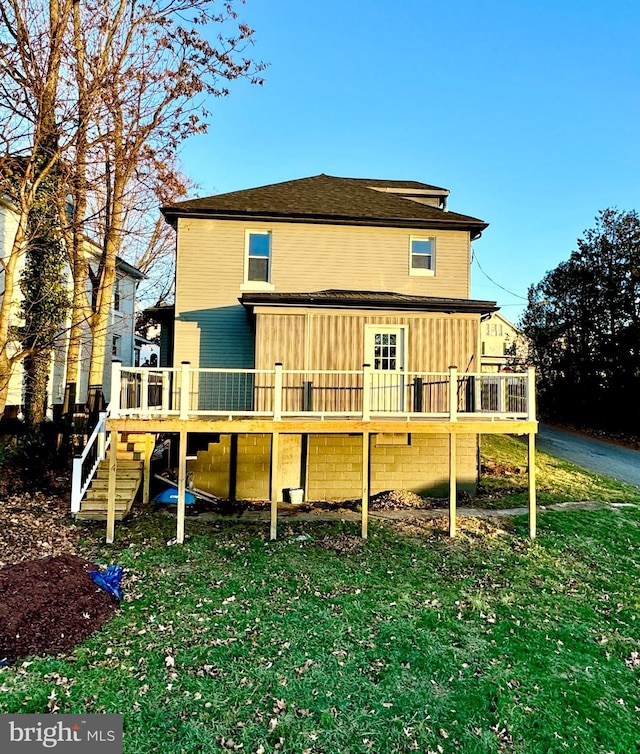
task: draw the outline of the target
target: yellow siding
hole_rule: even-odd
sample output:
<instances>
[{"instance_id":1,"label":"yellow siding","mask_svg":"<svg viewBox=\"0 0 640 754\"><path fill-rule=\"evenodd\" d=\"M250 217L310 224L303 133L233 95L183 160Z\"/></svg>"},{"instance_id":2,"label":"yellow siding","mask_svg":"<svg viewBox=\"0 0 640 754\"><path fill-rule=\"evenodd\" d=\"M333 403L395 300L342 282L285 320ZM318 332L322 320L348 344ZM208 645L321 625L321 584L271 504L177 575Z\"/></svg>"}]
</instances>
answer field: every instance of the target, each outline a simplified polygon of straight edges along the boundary
<instances>
[{"instance_id":1,"label":"yellow siding","mask_svg":"<svg viewBox=\"0 0 640 754\"><path fill-rule=\"evenodd\" d=\"M428 235L436 236L436 271L433 277L419 277L409 275L409 242L411 235L425 235L424 230L281 223L255 223L187 218L178 219L176 301L176 330L174 363L189 359L194 366L221 366L250 367L254 365L253 334L238 300L243 293L245 241L245 230L270 230L272 234L272 283L274 292L298 292L322 290L330 288L396 292L417 295L463 298L469 297L469 235L462 231L429 231ZM345 336L355 335L344 321Z\"/></svg>"}]
</instances>

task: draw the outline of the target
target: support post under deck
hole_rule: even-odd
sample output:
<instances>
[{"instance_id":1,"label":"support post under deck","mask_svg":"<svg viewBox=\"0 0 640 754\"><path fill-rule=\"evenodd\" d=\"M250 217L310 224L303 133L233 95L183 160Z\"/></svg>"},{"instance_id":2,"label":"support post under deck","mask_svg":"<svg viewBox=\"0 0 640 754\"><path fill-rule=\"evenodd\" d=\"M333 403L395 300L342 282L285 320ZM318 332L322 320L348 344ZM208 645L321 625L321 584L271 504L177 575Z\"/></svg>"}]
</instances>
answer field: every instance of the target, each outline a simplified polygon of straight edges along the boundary
<instances>
[{"instance_id":1,"label":"support post under deck","mask_svg":"<svg viewBox=\"0 0 640 754\"><path fill-rule=\"evenodd\" d=\"M449 432L449 533L450 537L455 537L457 532L457 513L456 509L457 503L457 438L455 433Z\"/></svg>"},{"instance_id":2,"label":"support post under deck","mask_svg":"<svg viewBox=\"0 0 640 754\"><path fill-rule=\"evenodd\" d=\"M529 534L531 538L535 538L537 531L537 517L536 494L536 470L535 466L536 460L535 433L529 431L528 436L528 478L529 510Z\"/></svg>"},{"instance_id":3,"label":"support post under deck","mask_svg":"<svg viewBox=\"0 0 640 754\"><path fill-rule=\"evenodd\" d=\"M370 432L363 432L362 437L362 467L361 471L362 479L362 490L361 517L362 515L361 527L362 539L368 539L368 517L369 495L370 491L369 487L370 467Z\"/></svg>"},{"instance_id":4,"label":"support post under deck","mask_svg":"<svg viewBox=\"0 0 640 754\"><path fill-rule=\"evenodd\" d=\"M117 477L117 455L118 435L117 431L112 430L109 457L109 468L107 498L107 514L106 543L110 544L114 542L115 532L116 485Z\"/></svg>"},{"instance_id":5,"label":"support post under deck","mask_svg":"<svg viewBox=\"0 0 640 754\"><path fill-rule=\"evenodd\" d=\"M179 544L183 544L185 535L185 504L186 482L187 430L181 429L179 437L179 453L178 476L177 522L176 539Z\"/></svg>"},{"instance_id":6,"label":"support post under deck","mask_svg":"<svg viewBox=\"0 0 640 754\"><path fill-rule=\"evenodd\" d=\"M271 480L270 497L271 505L270 528L270 539L274 541L277 537L277 513L279 489L279 438L280 436L278 432L273 432L271 438Z\"/></svg>"}]
</instances>

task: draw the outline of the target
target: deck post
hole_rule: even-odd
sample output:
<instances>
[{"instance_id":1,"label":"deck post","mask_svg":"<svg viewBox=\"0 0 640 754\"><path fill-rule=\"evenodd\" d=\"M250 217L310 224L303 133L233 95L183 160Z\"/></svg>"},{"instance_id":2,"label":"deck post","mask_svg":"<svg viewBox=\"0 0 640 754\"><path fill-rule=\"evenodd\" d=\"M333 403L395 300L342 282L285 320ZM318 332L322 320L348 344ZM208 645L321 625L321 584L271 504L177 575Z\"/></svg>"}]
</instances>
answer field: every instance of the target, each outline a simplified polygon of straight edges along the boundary
<instances>
[{"instance_id":1,"label":"deck post","mask_svg":"<svg viewBox=\"0 0 640 754\"><path fill-rule=\"evenodd\" d=\"M71 500L71 512L76 513L80 511L81 505L82 468L82 457L74 457L73 462Z\"/></svg>"},{"instance_id":2,"label":"deck post","mask_svg":"<svg viewBox=\"0 0 640 754\"><path fill-rule=\"evenodd\" d=\"M529 509L529 534L532 539L536 537L537 527L536 486L536 470L535 465L536 461L535 432L528 432L528 477Z\"/></svg>"},{"instance_id":3,"label":"deck post","mask_svg":"<svg viewBox=\"0 0 640 754\"><path fill-rule=\"evenodd\" d=\"M121 407L121 367L122 365L120 360L112 360L111 379L111 388L110 413L113 418L117 418L119 416Z\"/></svg>"},{"instance_id":4,"label":"deck post","mask_svg":"<svg viewBox=\"0 0 640 754\"><path fill-rule=\"evenodd\" d=\"M535 367L528 367L527 372L527 415L528 421L536 421L536 380Z\"/></svg>"},{"instance_id":5,"label":"deck post","mask_svg":"<svg viewBox=\"0 0 640 754\"><path fill-rule=\"evenodd\" d=\"M363 540L368 538L368 517L369 495L370 491L369 487L370 465L370 433L366 431L362 435L362 471L361 469L362 479L361 530Z\"/></svg>"},{"instance_id":6,"label":"deck post","mask_svg":"<svg viewBox=\"0 0 640 754\"><path fill-rule=\"evenodd\" d=\"M149 373L146 369L142 371L141 378L140 408L143 416L149 416Z\"/></svg>"},{"instance_id":7,"label":"deck post","mask_svg":"<svg viewBox=\"0 0 640 754\"><path fill-rule=\"evenodd\" d=\"M363 385L362 408L362 418L365 422L370 420L371 391L372 383L372 374L371 365L366 362L363 366Z\"/></svg>"},{"instance_id":8,"label":"deck post","mask_svg":"<svg viewBox=\"0 0 640 754\"><path fill-rule=\"evenodd\" d=\"M507 413L508 406L507 405L507 388L508 372L507 374L498 376L499 384L499 413L503 414Z\"/></svg>"},{"instance_id":9,"label":"deck post","mask_svg":"<svg viewBox=\"0 0 640 754\"><path fill-rule=\"evenodd\" d=\"M271 480L270 497L271 505L270 528L270 540L277 540L277 515L279 491L279 432L273 432L271 438Z\"/></svg>"},{"instance_id":10,"label":"deck post","mask_svg":"<svg viewBox=\"0 0 640 754\"><path fill-rule=\"evenodd\" d=\"M145 436L144 463L143 494L143 504L146 505L149 503L150 491L151 469L151 457L153 453L155 436L147 432Z\"/></svg>"},{"instance_id":11,"label":"deck post","mask_svg":"<svg viewBox=\"0 0 640 754\"><path fill-rule=\"evenodd\" d=\"M118 435L117 431L112 429L111 434L111 438L109 460L109 468L107 498L107 515L106 544L114 543L115 531L116 487L117 477L117 463Z\"/></svg>"},{"instance_id":12,"label":"deck post","mask_svg":"<svg viewBox=\"0 0 640 754\"><path fill-rule=\"evenodd\" d=\"M480 373L477 373L474 377L474 413L482 413L482 385L481 381L482 377Z\"/></svg>"},{"instance_id":13,"label":"deck post","mask_svg":"<svg viewBox=\"0 0 640 754\"><path fill-rule=\"evenodd\" d=\"M179 437L179 452L177 506L177 520L176 539L178 544L183 544L185 535L185 503L186 481L187 430L181 429Z\"/></svg>"},{"instance_id":14,"label":"deck post","mask_svg":"<svg viewBox=\"0 0 640 754\"><path fill-rule=\"evenodd\" d=\"M99 423L102 427L97 439L97 458L102 461L105 457L106 447L106 424L107 412L100 412L99 417Z\"/></svg>"},{"instance_id":15,"label":"deck post","mask_svg":"<svg viewBox=\"0 0 640 754\"><path fill-rule=\"evenodd\" d=\"M449 434L449 534L451 538L456 536L456 522L457 488L457 438L456 434L450 431Z\"/></svg>"},{"instance_id":16,"label":"deck post","mask_svg":"<svg viewBox=\"0 0 640 754\"><path fill-rule=\"evenodd\" d=\"M181 364L180 397L180 419L184 420L188 419L189 412L190 374L190 362L184 360Z\"/></svg>"},{"instance_id":17,"label":"deck post","mask_svg":"<svg viewBox=\"0 0 640 754\"><path fill-rule=\"evenodd\" d=\"M458 389L457 374L457 366L449 366L449 417L450 421L457 421L458 401Z\"/></svg>"},{"instance_id":18,"label":"deck post","mask_svg":"<svg viewBox=\"0 0 640 754\"><path fill-rule=\"evenodd\" d=\"M273 419L279 422L282 418L282 409L283 387L282 363L275 363L274 382Z\"/></svg>"},{"instance_id":19,"label":"deck post","mask_svg":"<svg viewBox=\"0 0 640 754\"><path fill-rule=\"evenodd\" d=\"M171 393L171 381L174 377L172 372L165 371L161 372L162 407L161 405L162 411L164 413L169 412L171 403L170 399Z\"/></svg>"}]
</instances>

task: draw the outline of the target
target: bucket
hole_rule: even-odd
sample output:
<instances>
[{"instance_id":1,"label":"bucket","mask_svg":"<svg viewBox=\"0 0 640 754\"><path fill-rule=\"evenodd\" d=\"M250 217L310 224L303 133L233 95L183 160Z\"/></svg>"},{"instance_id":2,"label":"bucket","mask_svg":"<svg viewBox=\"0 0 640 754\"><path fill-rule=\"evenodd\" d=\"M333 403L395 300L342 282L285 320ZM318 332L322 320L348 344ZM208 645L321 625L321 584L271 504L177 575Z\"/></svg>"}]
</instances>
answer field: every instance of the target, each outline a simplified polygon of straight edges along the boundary
<instances>
[{"instance_id":1,"label":"bucket","mask_svg":"<svg viewBox=\"0 0 640 754\"><path fill-rule=\"evenodd\" d=\"M303 500L304 492L303 488L288 488L289 502L292 504L302 504Z\"/></svg>"}]
</instances>

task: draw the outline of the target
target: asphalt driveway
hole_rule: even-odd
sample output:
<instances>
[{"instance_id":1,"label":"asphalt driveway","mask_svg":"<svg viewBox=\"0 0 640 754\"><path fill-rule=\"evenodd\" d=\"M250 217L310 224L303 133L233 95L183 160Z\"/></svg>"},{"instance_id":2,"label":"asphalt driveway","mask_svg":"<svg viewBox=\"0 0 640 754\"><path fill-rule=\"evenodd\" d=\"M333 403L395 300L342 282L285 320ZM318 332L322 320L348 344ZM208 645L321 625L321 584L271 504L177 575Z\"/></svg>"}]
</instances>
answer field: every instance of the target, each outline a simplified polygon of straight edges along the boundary
<instances>
[{"instance_id":1,"label":"asphalt driveway","mask_svg":"<svg viewBox=\"0 0 640 754\"><path fill-rule=\"evenodd\" d=\"M537 448L557 457L574 463L584 468L640 487L640 450L635 450L572 432L540 424L539 431L536 441Z\"/></svg>"}]
</instances>

